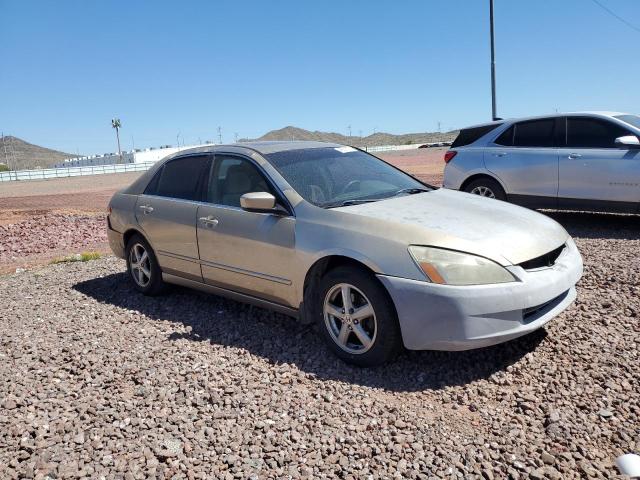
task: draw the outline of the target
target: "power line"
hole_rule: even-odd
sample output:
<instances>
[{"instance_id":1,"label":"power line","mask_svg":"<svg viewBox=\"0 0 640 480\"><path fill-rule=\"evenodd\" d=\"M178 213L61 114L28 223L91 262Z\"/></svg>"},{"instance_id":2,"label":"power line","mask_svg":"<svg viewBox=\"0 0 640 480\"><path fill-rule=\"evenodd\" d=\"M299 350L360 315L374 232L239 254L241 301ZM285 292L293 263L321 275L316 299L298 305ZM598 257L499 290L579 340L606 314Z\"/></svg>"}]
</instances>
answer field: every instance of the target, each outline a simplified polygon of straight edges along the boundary
<instances>
[{"instance_id":1,"label":"power line","mask_svg":"<svg viewBox=\"0 0 640 480\"><path fill-rule=\"evenodd\" d=\"M598 0L592 0L593 2L594 3L609 14L623 23L634 30L640 33L640 28L634 25L628 21L624 18L614 12L610 9L604 5Z\"/></svg>"}]
</instances>

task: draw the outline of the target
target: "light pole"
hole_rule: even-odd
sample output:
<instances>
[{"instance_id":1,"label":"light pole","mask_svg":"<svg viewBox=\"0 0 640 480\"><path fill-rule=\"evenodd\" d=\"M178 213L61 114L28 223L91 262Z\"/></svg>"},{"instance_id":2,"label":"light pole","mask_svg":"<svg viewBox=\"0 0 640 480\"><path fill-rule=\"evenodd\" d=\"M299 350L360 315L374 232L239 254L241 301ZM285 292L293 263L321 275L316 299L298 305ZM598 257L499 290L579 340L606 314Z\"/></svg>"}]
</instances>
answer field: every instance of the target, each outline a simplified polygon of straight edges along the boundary
<instances>
[{"instance_id":1,"label":"light pole","mask_svg":"<svg viewBox=\"0 0 640 480\"><path fill-rule=\"evenodd\" d=\"M495 51L494 28L494 0L489 0L490 4L490 32L491 54L491 79L492 101L492 120L497 120L496 95L495 65Z\"/></svg>"},{"instance_id":2,"label":"light pole","mask_svg":"<svg viewBox=\"0 0 640 480\"><path fill-rule=\"evenodd\" d=\"M119 130L121 127L121 123L120 119L116 118L115 118L111 120L112 126L116 131L117 139L117 140L119 159L120 157L120 163L123 163L123 159L120 145L119 134Z\"/></svg>"}]
</instances>

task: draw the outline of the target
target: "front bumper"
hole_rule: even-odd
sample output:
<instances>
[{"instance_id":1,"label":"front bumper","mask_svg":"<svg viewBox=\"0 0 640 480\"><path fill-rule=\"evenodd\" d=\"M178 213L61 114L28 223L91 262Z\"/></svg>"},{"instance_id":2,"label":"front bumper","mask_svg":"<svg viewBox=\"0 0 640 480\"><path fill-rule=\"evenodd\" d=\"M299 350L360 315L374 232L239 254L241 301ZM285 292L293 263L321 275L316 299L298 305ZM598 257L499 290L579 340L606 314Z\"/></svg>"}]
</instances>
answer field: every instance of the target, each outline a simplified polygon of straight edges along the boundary
<instances>
[{"instance_id":1,"label":"front bumper","mask_svg":"<svg viewBox=\"0 0 640 480\"><path fill-rule=\"evenodd\" d=\"M396 308L405 347L414 350L465 350L497 344L522 336L540 328L569 306L576 297L575 285L582 275L582 258L573 241L569 239L565 249L553 267L536 269L527 271L518 266L507 267L521 281L502 284L470 286L451 286L382 275L377 276L389 291Z\"/></svg>"},{"instance_id":2,"label":"front bumper","mask_svg":"<svg viewBox=\"0 0 640 480\"><path fill-rule=\"evenodd\" d=\"M123 235L119 232L112 229L110 222L108 217L107 220L107 235L110 247L113 252L117 257L125 259L125 251Z\"/></svg>"}]
</instances>

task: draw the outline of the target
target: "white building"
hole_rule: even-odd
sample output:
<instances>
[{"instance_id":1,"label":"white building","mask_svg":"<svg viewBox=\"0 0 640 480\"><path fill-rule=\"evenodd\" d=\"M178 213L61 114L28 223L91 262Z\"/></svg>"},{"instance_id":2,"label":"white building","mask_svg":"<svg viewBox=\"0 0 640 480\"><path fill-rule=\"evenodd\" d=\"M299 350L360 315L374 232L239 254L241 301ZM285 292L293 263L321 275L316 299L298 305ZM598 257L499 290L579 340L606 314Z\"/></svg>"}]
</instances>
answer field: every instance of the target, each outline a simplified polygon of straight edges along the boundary
<instances>
[{"instance_id":1,"label":"white building","mask_svg":"<svg viewBox=\"0 0 640 480\"><path fill-rule=\"evenodd\" d=\"M66 159L62 162L55 164L54 168L61 168L118 164L123 163L128 164L136 163L155 162L167 156L182 150L196 147L201 145L193 145L177 147L167 145L161 147L142 149L138 149L126 152L122 152L122 163L118 153L113 153Z\"/></svg>"}]
</instances>

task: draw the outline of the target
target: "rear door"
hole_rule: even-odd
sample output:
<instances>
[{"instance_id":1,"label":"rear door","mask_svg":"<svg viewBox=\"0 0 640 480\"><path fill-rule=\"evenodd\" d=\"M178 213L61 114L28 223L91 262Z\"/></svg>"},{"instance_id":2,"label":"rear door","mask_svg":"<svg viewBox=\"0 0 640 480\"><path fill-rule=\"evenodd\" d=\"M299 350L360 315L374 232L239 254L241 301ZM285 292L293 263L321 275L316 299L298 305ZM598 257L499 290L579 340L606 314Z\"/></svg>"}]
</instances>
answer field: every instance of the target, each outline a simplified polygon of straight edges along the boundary
<instances>
[{"instance_id":1,"label":"rear door","mask_svg":"<svg viewBox=\"0 0 640 480\"><path fill-rule=\"evenodd\" d=\"M216 153L213 167L206 191L206 201L198 209L197 215L198 221L197 226L200 257L204 282L214 285L297 308L292 282L295 253L295 217L291 215L253 212L240 208L240 196L250 192L269 192L282 202L281 195L256 163L243 156Z\"/></svg>"},{"instance_id":2,"label":"rear door","mask_svg":"<svg viewBox=\"0 0 640 480\"><path fill-rule=\"evenodd\" d=\"M203 281L199 262L196 227L197 208L202 196L202 187L210 162L208 155L191 155L174 159L166 163L152 180L143 194L139 196L136 206L136 216L139 224L155 252L162 271L198 281Z\"/></svg>"},{"instance_id":3,"label":"rear door","mask_svg":"<svg viewBox=\"0 0 640 480\"><path fill-rule=\"evenodd\" d=\"M546 118L515 123L496 138L493 143L489 143L485 151L484 158L486 168L497 176L504 183L510 201L529 206L552 208L556 206L558 189L558 150L556 146L556 118Z\"/></svg>"},{"instance_id":4,"label":"rear door","mask_svg":"<svg viewBox=\"0 0 640 480\"><path fill-rule=\"evenodd\" d=\"M640 199L640 150L636 148L621 147L615 144L615 138L635 134L617 123L600 118L581 116L569 116L566 123L566 145L560 149L559 190L559 203L562 208L596 208L619 209L625 211L634 211Z\"/></svg>"}]
</instances>

